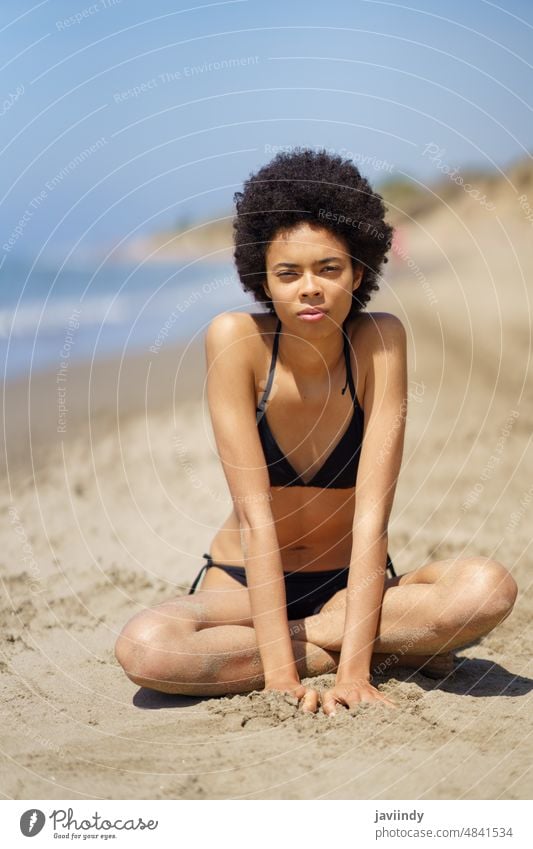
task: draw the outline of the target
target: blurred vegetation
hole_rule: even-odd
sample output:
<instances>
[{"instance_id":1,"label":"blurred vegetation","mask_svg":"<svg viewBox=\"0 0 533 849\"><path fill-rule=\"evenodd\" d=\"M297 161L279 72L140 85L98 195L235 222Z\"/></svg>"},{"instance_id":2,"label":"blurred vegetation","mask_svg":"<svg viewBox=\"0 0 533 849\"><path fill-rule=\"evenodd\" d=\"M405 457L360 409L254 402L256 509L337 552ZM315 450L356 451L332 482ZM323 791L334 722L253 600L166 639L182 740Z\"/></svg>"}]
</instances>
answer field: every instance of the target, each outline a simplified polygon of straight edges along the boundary
<instances>
[{"instance_id":1,"label":"blurred vegetation","mask_svg":"<svg viewBox=\"0 0 533 849\"><path fill-rule=\"evenodd\" d=\"M465 192L464 184L467 184L491 201L504 186L512 187L518 195L533 190L533 168L532 157L528 155L517 160L507 168L504 174L495 169L458 168L455 179L439 172L435 181L427 185L404 177L391 177L380 184L378 190L383 197L389 212L388 216L392 223L409 218L418 218L427 214L439 206L446 204L452 206L463 199ZM460 176L462 184L457 180Z\"/></svg>"},{"instance_id":2,"label":"blurred vegetation","mask_svg":"<svg viewBox=\"0 0 533 849\"><path fill-rule=\"evenodd\" d=\"M465 188L451 177L436 170L436 180L426 186L415 179L393 176L375 186L382 195L388 210L388 220L394 225L414 219L420 219L443 205L458 206L467 200ZM185 210L179 212L174 225L170 230L151 235L151 244L164 245L163 252L185 251L207 254L232 246L232 222L234 211L230 209L215 214L209 219L200 220ZM457 169L457 176L490 201L495 200L502 191L509 191L514 198L527 193L533 206L533 167L531 154L517 160L508 167L503 175L499 170L483 170L465 167Z\"/></svg>"}]
</instances>

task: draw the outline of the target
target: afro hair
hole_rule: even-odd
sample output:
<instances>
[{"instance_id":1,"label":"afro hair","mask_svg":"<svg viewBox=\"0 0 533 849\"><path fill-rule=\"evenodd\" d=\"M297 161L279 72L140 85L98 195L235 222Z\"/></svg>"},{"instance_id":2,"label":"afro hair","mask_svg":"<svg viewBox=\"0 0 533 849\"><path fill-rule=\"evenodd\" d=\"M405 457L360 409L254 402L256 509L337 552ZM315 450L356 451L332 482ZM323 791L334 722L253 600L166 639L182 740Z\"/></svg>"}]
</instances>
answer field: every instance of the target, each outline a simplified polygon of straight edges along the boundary
<instances>
[{"instance_id":1,"label":"afro hair","mask_svg":"<svg viewBox=\"0 0 533 849\"><path fill-rule=\"evenodd\" d=\"M264 304L272 314L275 310L263 287L266 282L266 252L269 244L278 233L287 231L304 222L327 229L345 242L354 266L363 265L363 275L360 285L354 292L349 318L362 310L378 287L377 278L391 246L393 230L385 221L385 208L381 196L375 192L351 160L320 150L298 147L292 151L278 153L273 159L245 181L242 192L234 193L236 212L233 224L236 268L244 290L251 292L256 301Z\"/></svg>"}]
</instances>

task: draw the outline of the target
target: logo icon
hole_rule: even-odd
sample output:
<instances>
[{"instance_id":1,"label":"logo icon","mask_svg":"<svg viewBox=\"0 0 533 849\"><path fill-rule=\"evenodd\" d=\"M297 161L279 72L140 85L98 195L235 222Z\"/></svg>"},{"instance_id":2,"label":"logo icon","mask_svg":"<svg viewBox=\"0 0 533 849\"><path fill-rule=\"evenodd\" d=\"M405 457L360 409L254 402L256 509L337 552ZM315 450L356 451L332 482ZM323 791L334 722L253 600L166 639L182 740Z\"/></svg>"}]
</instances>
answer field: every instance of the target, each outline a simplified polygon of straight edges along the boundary
<instances>
[{"instance_id":1,"label":"logo icon","mask_svg":"<svg viewBox=\"0 0 533 849\"><path fill-rule=\"evenodd\" d=\"M33 837L40 833L40 832L44 826L46 818L43 812L37 809L30 809L23 813L20 819L20 828L23 835L27 837Z\"/></svg>"}]
</instances>

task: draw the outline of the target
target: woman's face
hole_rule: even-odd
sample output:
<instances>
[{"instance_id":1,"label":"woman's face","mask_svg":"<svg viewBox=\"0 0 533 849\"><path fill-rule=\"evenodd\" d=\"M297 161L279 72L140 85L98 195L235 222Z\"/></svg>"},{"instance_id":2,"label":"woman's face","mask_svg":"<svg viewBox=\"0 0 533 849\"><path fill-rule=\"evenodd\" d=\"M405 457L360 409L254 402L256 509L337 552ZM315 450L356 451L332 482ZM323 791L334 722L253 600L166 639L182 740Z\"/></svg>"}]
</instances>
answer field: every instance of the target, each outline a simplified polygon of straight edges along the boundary
<instances>
[{"instance_id":1,"label":"woman's face","mask_svg":"<svg viewBox=\"0 0 533 849\"><path fill-rule=\"evenodd\" d=\"M352 305L352 293L360 285L363 272L362 266L354 267L345 242L327 229L303 223L288 231L278 231L266 250L266 284L264 288L282 322L293 327L326 328L331 332L332 323L340 327L349 313ZM308 312L308 319L299 314L303 310L314 308L323 314L315 313L315 319Z\"/></svg>"}]
</instances>

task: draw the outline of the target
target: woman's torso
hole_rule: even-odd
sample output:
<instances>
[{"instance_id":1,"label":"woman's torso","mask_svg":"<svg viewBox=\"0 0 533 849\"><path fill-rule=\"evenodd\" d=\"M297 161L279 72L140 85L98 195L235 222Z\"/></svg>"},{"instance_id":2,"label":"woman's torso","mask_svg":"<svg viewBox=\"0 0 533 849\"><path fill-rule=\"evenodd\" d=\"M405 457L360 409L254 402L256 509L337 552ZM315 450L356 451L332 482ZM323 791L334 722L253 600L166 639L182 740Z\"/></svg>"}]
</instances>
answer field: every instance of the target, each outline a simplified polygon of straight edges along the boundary
<instances>
[{"instance_id":1,"label":"woman's torso","mask_svg":"<svg viewBox=\"0 0 533 849\"><path fill-rule=\"evenodd\" d=\"M268 424L280 447L304 482L309 482L323 466L346 430L354 413L354 403L349 392L341 394L346 382L346 367L343 361L329 377L329 386L305 389L297 385L294 376L284 367L278 355L267 408ZM341 568L349 564L352 539L352 527L355 505L355 487L321 489L314 486L271 486L271 506L284 571L299 569L314 571ZM246 316L251 328L250 354L254 371L257 402L262 397L272 359L277 317L266 314ZM211 542L210 552L215 562L244 566L238 519L233 509ZM349 344L352 375L357 398L362 403L366 370L364 352L361 348L361 329L371 314L361 314L344 324Z\"/></svg>"}]
</instances>

